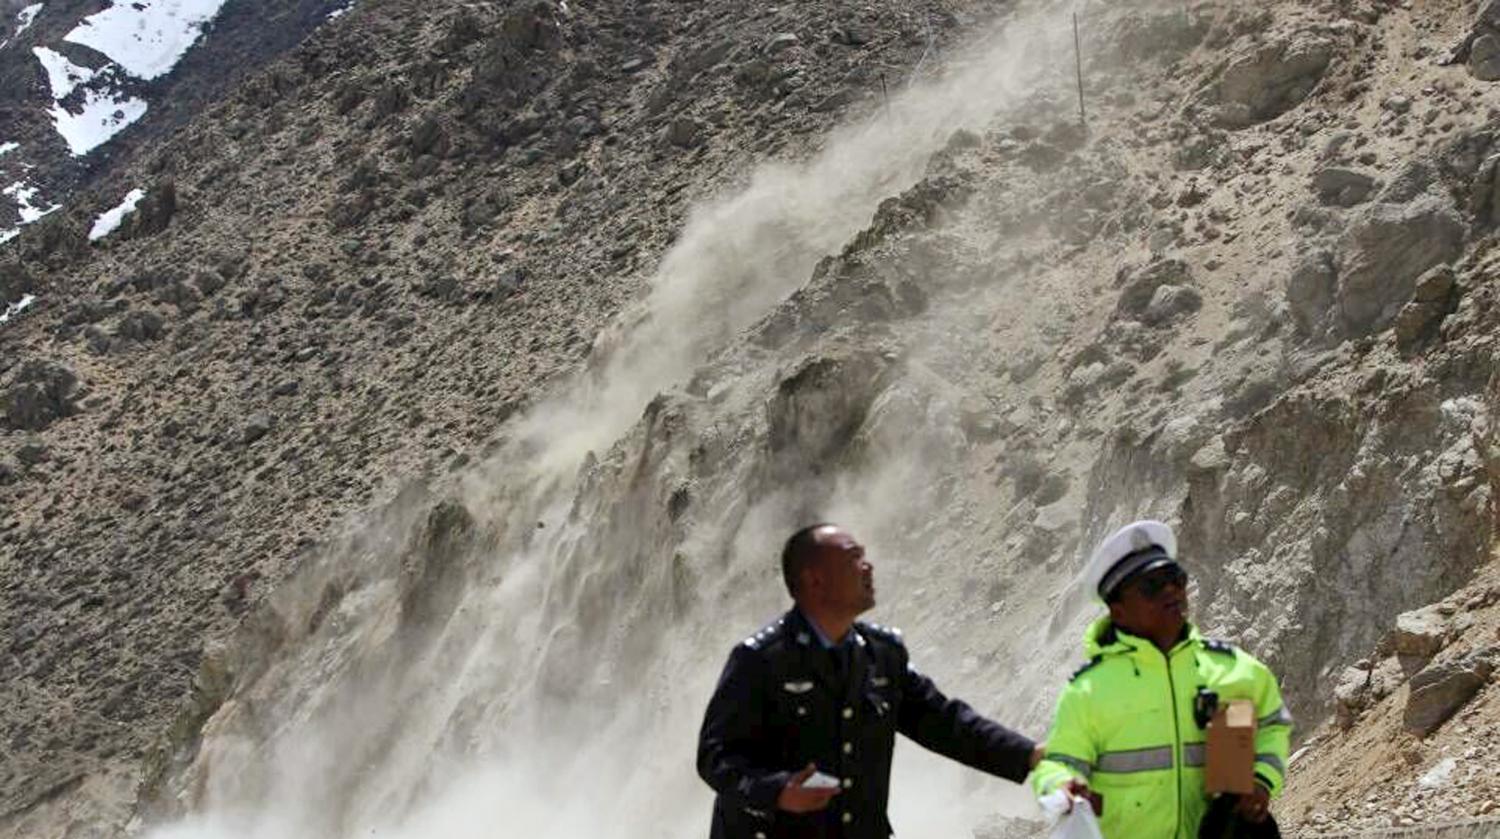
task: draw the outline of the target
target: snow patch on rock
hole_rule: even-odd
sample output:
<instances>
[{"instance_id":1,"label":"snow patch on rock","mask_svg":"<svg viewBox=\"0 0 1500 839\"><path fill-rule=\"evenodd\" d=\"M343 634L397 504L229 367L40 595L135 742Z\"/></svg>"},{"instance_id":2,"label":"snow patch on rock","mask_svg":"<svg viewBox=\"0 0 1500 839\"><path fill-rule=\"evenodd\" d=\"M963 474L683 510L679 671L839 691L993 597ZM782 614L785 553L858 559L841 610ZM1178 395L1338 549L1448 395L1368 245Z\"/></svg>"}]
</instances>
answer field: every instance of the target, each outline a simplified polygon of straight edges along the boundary
<instances>
[{"instance_id":1,"label":"snow patch on rock","mask_svg":"<svg viewBox=\"0 0 1500 839\"><path fill-rule=\"evenodd\" d=\"M13 142L8 142L4 143L0 143L0 156L3 156L16 149L19 148L19 143Z\"/></svg>"},{"instance_id":2,"label":"snow patch on rock","mask_svg":"<svg viewBox=\"0 0 1500 839\"><path fill-rule=\"evenodd\" d=\"M59 104L48 109L57 130L64 139L73 155L80 156L103 144L130 125L139 120L147 111L147 103L143 100L119 95L109 91L89 91L78 113L73 113Z\"/></svg>"},{"instance_id":3,"label":"snow patch on rock","mask_svg":"<svg viewBox=\"0 0 1500 839\"><path fill-rule=\"evenodd\" d=\"M0 192L13 199L16 203L22 225L30 224L59 209L61 205L54 205L46 209L42 209L31 203L39 190L35 187L29 187L23 182L18 181Z\"/></svg>"},{"instance_id":4,"label":"snow patch on rock","mask_svg":"<svg viewBox=\"0 0 1500 839\"><path fill-rule=\"evenodd\" d=\"M99 216L94 223L88 237L90 241L96 241L109 235L118 229L123 222L124 218L134 212L138 203L145 197L145 191L138 188L131 191L119 205L107 211Z\"/></svg>"},{"instance_id":5,"label":"snow patch on rock","mask_svg":"<svg viewBox=\"0 0 1500 839\"><path fill-rule=\"evenodd\" d=\"M33 305L36 298L32 295L25 295L18 302L6 305L3 311L0 311L0 324L5 323L25 310Z\"/></svg>"},{"instance_id":6,"label":"snow patch on rock","mask_svg":"<svg viewBox=\"0 0 1500 839\"><path fill-rule=\"evenodd\" d=\"M22 8L17 15L17 28L12 37L0 41L0 49L4 48L26 31L32 24L43 7L42 2Z\"/></svg>"},{"instance_id":7,"label":"snow patch on rock","mask_svg":"<svg viewBox=\"0 0 1500 839\"><path fill-rule=\"evenodd\" d=\"M47 76L53 100L61 100L70 94L80 85L91 81L97 74L93 69L74 64L61 54L45 47L34 47L33 53L41 63Z\"/></svg>"},{"instance_id":8,"label":"snow patch on rock","mask_svg":"<svg viewBox=\"0 0 1500 839\"><path fill-rule=\"evenodd\" d=\"M37 3L28 6L21 9L17 16L17 29L13 37L17 37L29 29L43 8L44 3Z\"/></svg>"},{"instance_id":9,"label":"snow patch on rock","mask_svg":"<svg viewBox=\"0 0 1500 839\"><path fill-rule=\"evenodd\" d=\"M65 41L90 47L99 51L137 78L151 81L169 73L201 36L204 26L217 15L226 0L140 0L130 3L119 3L86 18L64 37Z\"/></svg>"}]
</instances>

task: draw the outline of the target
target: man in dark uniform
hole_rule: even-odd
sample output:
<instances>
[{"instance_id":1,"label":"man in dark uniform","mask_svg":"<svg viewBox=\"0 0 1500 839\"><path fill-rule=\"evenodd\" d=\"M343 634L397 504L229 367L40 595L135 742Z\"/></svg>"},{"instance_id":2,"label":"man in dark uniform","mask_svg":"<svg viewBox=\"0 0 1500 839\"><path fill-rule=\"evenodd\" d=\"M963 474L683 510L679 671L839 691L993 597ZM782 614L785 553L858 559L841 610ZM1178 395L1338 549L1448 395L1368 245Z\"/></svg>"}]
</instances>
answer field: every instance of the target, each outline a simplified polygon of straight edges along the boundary
<instances>
[{"instance_id":1,"label":"man in dark uniform","mask_svg":"<svg viewBox=\"0 0 1500 839\"><path fill-rule=\"evenodd\" d=\"M711 839L886 839L893 833L886 811L895 735L898 731L927 748L975 768L1020 783L1040 755L1033 741L977 714L967 703L945 697L928 678L912 669L899 631L854 620L876 604L872 570L861 545L841 527L822 523L797 531L787 542L782 555L783 576L795 603L791 611L733 649L708 708L700 732L697 771L716 792Z\"/></svg>"}]
</instances>

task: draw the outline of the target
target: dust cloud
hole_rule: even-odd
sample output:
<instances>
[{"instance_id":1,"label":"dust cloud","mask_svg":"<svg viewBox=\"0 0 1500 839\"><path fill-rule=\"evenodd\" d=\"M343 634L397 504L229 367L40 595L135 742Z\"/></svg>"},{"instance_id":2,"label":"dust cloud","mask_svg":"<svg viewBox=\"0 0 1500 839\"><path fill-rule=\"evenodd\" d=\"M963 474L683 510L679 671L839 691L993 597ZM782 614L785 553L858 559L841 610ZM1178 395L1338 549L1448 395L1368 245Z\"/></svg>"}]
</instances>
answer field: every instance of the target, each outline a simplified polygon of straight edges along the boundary
<instances>
[{"instance_id":1,"label":"dust cloud","mask_svg":"<svg viewBox=\"0 0 1500 839\"><path fill-rule=\"evenodd\" d=\"M704 835L712 796L692 769L697 725L728 645L785 607L770 558L794 511L724 486L682 534L634 482L611 483L599 468L630 453L632 435L651 434L654 397L681 382L807 280L819 258L835 252L868 223L879 202L916 183L929 159L959 127L980 127L1001 110L1020 107L1065 49L1060 5L1013 16L966 55L948 57L943 77L916 84L862 123L836 132L809 163L766 166L738 193L697 210L661 266L644 304L597 344L592 368L513 426L508 444L449 493L416 494L395 504L380 524L307 567L274 598L263 621L276 626L226 654L239 678L238 688L207 723L196 757L174 774L166 790L190 815L149 832L150 839L323 839L327 837L688 837ZM891 815L904 837L963 837L982 815L1026 807L1021 790L941 761L907 745L899 750ZM902 488L929 480L941 464L894 454L877 473L841 476L823 511L866 529L873 556L896 541L889 524L921 515ZM685 579L671 557L688 549L717 556L716 573ZM427 514L439 497L458 498L461 511Z\"/></svg>"}]
</instances>

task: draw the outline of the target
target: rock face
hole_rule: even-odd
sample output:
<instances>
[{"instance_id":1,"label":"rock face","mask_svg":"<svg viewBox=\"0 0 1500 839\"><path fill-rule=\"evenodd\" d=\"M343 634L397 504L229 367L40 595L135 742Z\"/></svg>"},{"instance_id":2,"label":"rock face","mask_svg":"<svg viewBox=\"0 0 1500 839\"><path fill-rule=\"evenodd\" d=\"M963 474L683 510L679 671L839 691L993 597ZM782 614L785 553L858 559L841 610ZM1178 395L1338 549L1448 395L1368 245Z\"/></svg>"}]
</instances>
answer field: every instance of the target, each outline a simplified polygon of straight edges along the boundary
<instances>
[{"instance_id":1,"label":"rock face","mask_svg":"<svg viewBox=\"0 0 1500 839\"><path fill-rule=\"evenodd\" d=\"M1482 229L1493 227L1500 219L1500 154L1487 159L1481 164L1475 177L1470 192L1470 210L1474 217L1477 226Z\"/></svg>"},{"instance_id":2,"label":"rock face","mask_svg":"<svg viewBox=\"0 0 1500 839\"><path fill-rule=\"evenodd\" d=\"M1227 128L1242 128L1272 119L1303 102L1322 79L1334 55L1334 44L1327 39L1309 32L1298 32L1257 45L1245 53L1231 59L1217 85L1218 122Z\"/></svg>"},{"instance_id":3,"label":"rock face","mask_svg":"<svg viewBox=\"0 0 1500 839\"><path fill-rule=\"evenodd\" d=\"M1349 335L1363 335L1386 327L1412 296L1418 279L1431 268L1453 262L1462 252L1466 232L1460 217L1440 199L1430 196L1405 205L1376 204L1363 212L1343 238L1337 304L1341 324Z\"/></svg>"},{"instance_id":4,"label":"rock face","mask_svg":"<svg viewBox=\"0 0 1500 839\"><path fill-rule=\"evenodd\" d=\"M1287 302L1299 333L1312 334L1325 329L1337 292L1338 277L1334 253L1320 249L1300 255L1296 260L1286 283L1285 293Z\"/></svg>"}]
</instances>

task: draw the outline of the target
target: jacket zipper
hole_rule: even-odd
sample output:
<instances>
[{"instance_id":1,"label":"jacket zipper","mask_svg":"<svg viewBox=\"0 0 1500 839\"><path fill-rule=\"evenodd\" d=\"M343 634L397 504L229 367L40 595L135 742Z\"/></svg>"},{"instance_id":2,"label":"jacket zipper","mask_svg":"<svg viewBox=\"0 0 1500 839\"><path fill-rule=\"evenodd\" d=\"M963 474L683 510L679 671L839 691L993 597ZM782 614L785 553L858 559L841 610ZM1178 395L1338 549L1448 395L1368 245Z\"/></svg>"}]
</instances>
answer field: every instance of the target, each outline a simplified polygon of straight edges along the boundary
<instances>
[{"instance_id":1,"label":"jacket zipper","mask_svg":"<svg viewBox=\"0 0 1500 839\"><path fill-rule=\"evenodd\" d=\"M1174 727L1173 762L1175 781L1176 802L1173 837L1179 837L1181 828L1182 804L1182 744L1177 700L1170 652L1163 652L1168 678L1169 687L1172 703L1172 716Z\"/></svg>"}]
</instances>

